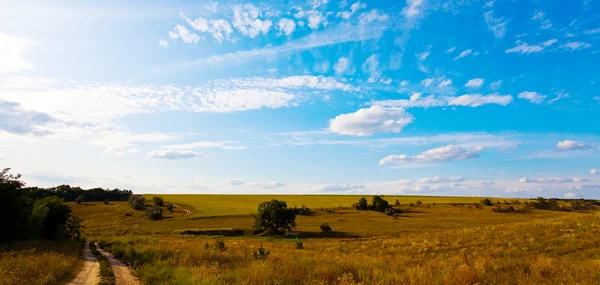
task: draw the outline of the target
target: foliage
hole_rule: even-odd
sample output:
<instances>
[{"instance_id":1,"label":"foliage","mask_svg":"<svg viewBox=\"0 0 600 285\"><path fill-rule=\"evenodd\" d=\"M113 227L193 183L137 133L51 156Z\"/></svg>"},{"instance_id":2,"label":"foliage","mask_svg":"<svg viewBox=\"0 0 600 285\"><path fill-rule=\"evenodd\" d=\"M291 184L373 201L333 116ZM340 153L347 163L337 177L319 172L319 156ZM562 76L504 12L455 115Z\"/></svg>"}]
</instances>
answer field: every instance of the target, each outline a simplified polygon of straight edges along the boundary
<instances>
[{"instance_id":1,"label":"foliage","mask_svg":"<svg viewBox=\"0 0 600 285\"><path fill-rule=\"evenodd\" d=\"M81 204L83 202L83 198L80 196L78 196L75 200L75 201L77 204Z\"/></svg>"},{"instance_id":2,"label":"foliage","mask_svg":"<svg viewBox=\"0 0 600 285\"><path fill-rule=\"evenodd\" d=\"M288 208L286 202L273 199L274 200L261 203L258 207L258 211L255 217L255 229L263 230L268 234L281 234L291 230L296 225L295 221L296 215L292 209Z\"/></svg>"},{"instance_id":3,"label":"foliage","mask_svg":"<svg viewBox=\"0 0 600 285\"><path fill-rule=\"evenodd\" d=\"M168 203L167 209L169 212L173 212L173 207L174 207L172 203L170 203L169 205Z\"/></svg>"},{"instance_id":4,"label":"foliage","mask_svg":"<svg viewBox=\"0 0 600 285\"><path fill-rule=\"evenodd\" d=\"M14 175L9 173L11 169L7 168L0 172L0 229L2 229L2 234L0 234L0 243L26 238L32 207L32 200L27 196L25 191L21 188L26 184L24 182L20 181L21 175L19 174Z\"/></svg>"},{"instance_id":5,"label":"foliage","mask_svg":"<svg viewBox=\"0 0 600 285\"><path fill-rule=\"evenodd\" d=\"M131 207L137 210L144 210L145 208L145 204L144 206L145 200L146 199L142 196L138 196L132 195L128 200Z\"/></svg>"},{"instance_id":6,"label":"foliage","mask_svg":"<svg viewBox=\"0 0 600 285\"><path fill-rule=\"evenodd\" d=\"M299 208L298 209L295 205L293 209L294 214L299 215L311 215L313 214L309 208L308 208L304 205L303 205Z\"/></svg>"},{"instance_id":7,"label":"foliage","mask_svg":"<svg viewBox=\"0 0 600 285\"><path fill-rule=\"evenodd\" d=\"M400 206L400 202L399 199L395 199L395 206Z\"/></svg>"},{"instance_id":8,"label":"foliage","mask_svg":"<svg viewBox=\"0 0 600 285\"><path fill-rule=\"evenodd\" d=\"M224 241L220 239L217 239L215 245L215 249L221 251L219 252L224 252L228 249L227 248Z\"/></svg>"},{"instance_id":9,"label":"foliage","mask_svg":"<svg viewBox=\"0 0 600 285\"><path fill-rule=\"evenodd\" d=\"M160 206L156 205L153 206L146 209L146 216L152 220L158 220L162 219L163 214L163 210Z\"/></svg>"},{"instance_id":10,"label":"foliage","mask_svg":"<svg viewBox=\"0 0 600 285\"><path fill-rule=\"evenodd\" d=\"M422 201L421 200L417 200L416 203L417 207L418 206L422 205Z\"/></svg>"},{"instance_id":11,"label":"foliage","mask_svg":"<svg viewBox=\"0 0 600 285\"><path fill-rule=\"evenodd\" d=\"M105 205L109 205L109 200L107 199L103 201L104 206Z\"/></svg>"},{"instance_id":12,"label":"foliage","mask_svg":"<svg viewBox=\"0 0 600 285\"><path fill-rule=\"evenodd\" d=\"M304 249L304 246L302 241L298 238L296 238L294 242L295 244L296 249Z\"/></svg>"},{"instance_id":13,"label":"foliage","mask_svg":"<svg viewBox=\"0 0 600 285\"><path fill-rule=\"evenodd\" d=\"M357 210L368 210L368 203L366 198L364 197L362 197L359 201L357 206Z\"/></svg>"},{"instance_id":14,"label":"foliage","mask_svg":"<svg viewBox=\"0 0 600 285\"><path fill-rule=\"evenodd\" d=\"M320 224L319 227L320 228L322 232L328 232L332 231L332 229L328 222L324 222Z\"/></svg>"},{"instance_id":15,"label":"foliage","mask_svg":"<svg viewBox=\"0 0 600 285\"><path fill-rule=\"evenodd\" d=\"M262 244L261 244L258 249L258 251L253 251L253 257L257 260L263 260L267 258L270 254L270 250L265 249Z\"/></svg>"},{"instance_id":16,"label":"foliage","mask_svg":"<svg viewBox=\"0 0 600 285\"><path fill-rule=\"evenodd\" d=\"M391 207L387 209L385 213L389 216L392 216L396 215L396 216L402 213L402 210L398 208L393 208Z\"/></svg>"},{"instance_id":17,"label":"foliage","mask_svg":"<svg viewBox=\"0 0 600 285\"><path fill-rule=\"evenodd\" d=\"M67 221L66 225L65 226L68 236L72 239L76 241L81 241L82 239L82 234L81 232L83 228L82 221L83 223L83 219L77 216L70 216Z\"/></svg>"},{"instance_id":18,"label":"foliage","mask_svg":"<svg viewBox=\"0 0 600 285\"><path fill-rule=\"evenodd\" d=\"M486 206L493 206L493 204L491 200L492 199L486 198L482 200L481 203Z\"/></svg>"},{"instance_id":19,"label":"foliage","mask_svg":"<svg viewBox=\"0 0 600 285\"><path fill-rule=\"evenodd\" d=\"M112 190L99 188L85 189L78 187L72 187L69 185L61 185L53 188L41 188L35 187L25 188L25 190L31 198L36 199L52 196L60 198L67 202L77 202L77 198L81 198L80 202L85 201L89 202L96 201L100 202L105 200L114 201L127 201L132 194L132 190L121 190L117 188Z\"/></svg>"},{"instance_id":20,"label":"foliage","mask_svg":"<svg viewBox=\"0 0 600 285\"><path fill-rule=\"evenodd\" d=\"M90 246L90 249L92 253L97 259L99 263L100 267L99 277L101 279L99 284L97 285L114 285L115 283L115 276L110 264L109 260L99 252L95 246Z\"/></svg>"},{"instance_id":21,"label":"foliage","mask_svg":"<svg viewBox=\"0 0 600 285\"><path fill-rule=\"evenodd\" d=\"M410 207L414 207L416 205L412 202L410 202L409 205Z\"/></svg>"},{"instance_id":22,"label":"foliage","mask_svg":"<svg viewBox=\"0 0 600 285\"><path fill-rule=\"evenodd\" d=\"M154 196L152 199L153 203L157 206L162 206L160 207L164 206L164 202L163 198L158 196Z\"/></svg>"},{"instance_id":23,"label":"foliage","mask_svg":"<svg viewBox=\"0 0 600 285\"><path fill-rule=\"evenodd\" d=\"M32 223L32 231L35 231L34 236L38 236L42 238L51 239L60 237L64 237L67 235L66 230L66 224L71 215L71 210L68 206L63 204L61 199L57 197L45 197L34 202L31 219Z\"/></svg>"},{"instance_id":24,"label":"foliage","mask_svg":"<svg viewBox=\"0 0 600 285\"><path fill-rule=\"evenodd\" d=\"M546 199L542 197L537 197L536 201L530 203L531 207L536 208L534 209L546 210L557 211L561 210L561 208L558 204L558 202L554 199Z\"/></svg>"},{"instance_id":25,"label":"foliage","mask_svg":"<svg viewBox=\"0 0 600 285\"><path fill-rule=\"evenodd\" d=\"M372 197L372 210L380 212L386 212L387 209L391 207L388 202L389 201L384 200L382 196L376 196L378 195Z\"/></svg>"},{"instance_id":26,"label":"foliage","mask_svg":"<svg viewBox=\"0 0 600 285\"><path fill-rule=\"evenodd\" d=\"M510 205L503 206L499 205L497 205L492 209L494 212L503 213L524 213L528 212L527 209L528 208L518 208L514 206Z\"/></svg>"}]
</instances>

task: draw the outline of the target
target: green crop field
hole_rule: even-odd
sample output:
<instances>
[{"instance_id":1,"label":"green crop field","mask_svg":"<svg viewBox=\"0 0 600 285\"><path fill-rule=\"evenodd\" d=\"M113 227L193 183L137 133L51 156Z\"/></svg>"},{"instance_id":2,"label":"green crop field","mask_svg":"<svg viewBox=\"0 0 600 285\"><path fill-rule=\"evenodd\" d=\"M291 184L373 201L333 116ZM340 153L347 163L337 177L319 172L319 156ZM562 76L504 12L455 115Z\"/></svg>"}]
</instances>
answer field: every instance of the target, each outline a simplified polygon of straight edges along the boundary
<instances>
[{"instance_id":1,"label":"green crop field","mask_svg":"<svg viewBox=\"0 0 600 285\"><path fill-rule=\"evenodd\" d=\"M255 213L258 205L262 202L274 199L282 200L288 203L288 207L300 207L304 205L309 208L314 209L326 208L349 207L358 201L363 196L351 195L157 195L164 198L165 200L175 204L183 204L192 206L195 210L192 215L198 217L205 217L229 215L246 215ZM478 203L484 198L480 197L455 197L433 196L386 196L385 199L393 203L397 198L404 205L420 200L425 204L474 203ZM151 199L156 194L145 194L146 199ZM494 201L503 201L506 199L491 199Z\"/></svg>"}]
</instances>

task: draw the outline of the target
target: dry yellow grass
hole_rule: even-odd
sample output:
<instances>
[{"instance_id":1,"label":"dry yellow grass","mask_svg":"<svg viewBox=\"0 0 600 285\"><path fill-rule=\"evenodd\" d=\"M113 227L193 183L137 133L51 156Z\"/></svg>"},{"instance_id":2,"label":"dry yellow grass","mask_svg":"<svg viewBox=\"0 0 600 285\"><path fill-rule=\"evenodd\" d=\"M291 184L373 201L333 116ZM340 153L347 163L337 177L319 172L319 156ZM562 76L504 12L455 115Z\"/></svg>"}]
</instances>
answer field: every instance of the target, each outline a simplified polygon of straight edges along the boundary
<instances>
[{"instance_id":1,"label":"dry yellow grass","mask_svg":"<svg viewBox=\"0 0 600 285\"><path fill-rule=\"evenodd\" d=\"M7 285L20 285L25 284L38 285L63 284L72 279L78 271L82 264L80 258L81 244L69 241L59 242L40 241L36 242L23 242L15 244L12 250L0 252L0 283Z\"/></svg>"}]
</instances>

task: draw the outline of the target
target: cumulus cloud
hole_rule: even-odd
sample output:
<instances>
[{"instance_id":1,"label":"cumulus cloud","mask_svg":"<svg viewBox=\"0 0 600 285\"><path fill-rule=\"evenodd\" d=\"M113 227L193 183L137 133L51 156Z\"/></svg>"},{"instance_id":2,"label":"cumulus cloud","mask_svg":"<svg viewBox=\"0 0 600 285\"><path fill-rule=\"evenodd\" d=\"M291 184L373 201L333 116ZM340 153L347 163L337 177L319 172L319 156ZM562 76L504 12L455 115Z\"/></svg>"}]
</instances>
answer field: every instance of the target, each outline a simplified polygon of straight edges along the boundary
<instances>
[{"instance_id":1,"label":"cumulus cloud","mask_svg":"<svg viewBox=\"0 0 600 285\"><path fill-rule=\"evenodd\" d=\"M544 100L548 97L545 95L543 95L536 92L524 91L526 92L521 92L518 96L518 98L527 100L531 102L531 103L540 104L544 102Z\"/></svg>"},{"instance_id":2,"label":"cumulus cloud","mask_svg":"<svg viewBox=\"0 0 600 285\"><path fill-rule=\"evenodd\" d=\"M591 148L591 146L582 142L570 140L565 140L557 143L556 150L561 151L586 150L585 149Z\"/></svg>"},{"instance_id":3,"label":"cumulus cloud","mask_svg":"<svg viewBox=\"0 0 600 285\"><path fill-rule=\"evenodd\" d=\"M239 4L233 7L234 13L232 23L235 28L242 34L253 38L257 36L262 33L262 34L266 35L269 31L272 25L271 21L262 18L262 10L250 3L245 4Z\"/></svg>"},{"instance_id":4,"label":"cumulus cloud","mask_svg":"<svg viewBox=\"0 0 600 285\"><path fill-rule=\"evenodd\" d=\"M188 43L196 43L202 39L198 35L194 33L189 31L185 26L181 25L176 25L169 33L169 37L173 39L181 39L183 42Z\"/></svg>"},{"instance_id":5,"label":"cumulus cloud","mask_svg":"<svg viewBox=\"0 0 600 285\"><path fill-rule=\"evenodd\" d=\"M279 30L285 34L287 36L291 35L294 31L296 27L296 23L293 20L285 18L281 18L279 22Z\"/></svg>"},{"instance_id":6,"label":"cumulus cloud","mask_svg":"<svg viewBox=\"0 0 600 285\"><path fill-rule=\"evenodd\" d=\"M336 17L345 19L347 20L348 19L359 10L362 9L366 8L367 6L366 4L358 2L356 2L350 6L350 11L341 11L336 13Z\"/></svg>"},{"instance_id":7,"label":"cumulus cloud","mask_svg":"<svg viewBox=\"0 0 600 285\"><path fill-rule=\"evenodd\" d=\"M188 24L196 30L205 33L210 33L216 42L220 43L224 40L230 40L233 29L228 21L224 19L208 19L201 17L195 19L191 19L186 16L182 13L181 16Z\"/></svg>"},{"instance_id":8,"label":"cumulus cloud","mask_svg":"<svg viewBox=\"0 0 600 285\"><path fill-rule=\"evenodd\" d=\"M509 20L505 20L504 18L500 17L498 18L494 17L494 12L492 11L488 11L483 14L486 23L489 29L494 32L495 37L499 39L503 38L506 32L506 27L504 27L508 24Z\"/></svg>"},{"instance_id":9,"label":"cumulus cloud","mask_svg":"<svg viewBox=\"0 0 600 285\"><path fill-rule=\"evenodd\" d=\"M0 32L0 74L18 72L34 68L34 65L23 57L27 51L34 43L28 39Z\"/></svg>"},{"instance_id":10,"label":"cumulus cloud","mask_svg":"<svg viewBox=\"0 0 600 285\"><path fill-rule=\"evenodd\" d=\"M495 104L505 106L509 104L513 101L513 97L509 95L490 94L486 95L476 94L467 94L459 96L434 96L436 95L423 96L419 93L417 93L412 95L409 100L404 99L394 100L390 100L374 101L369 104L376 106L409 108L416 107L428 108L431 107L457 106L476 107L489 104Z\"/></svg>"},{"instance_id":11,"label":"cumulus cloud","mask_svg":"<svg viewBox=\"0 0 600 285\"><path fill-rule=\"evenodd\" d=\"M469 49L462 51L459 55L454 58L454 60L458 60L458 59L466 57L472 54L472 49Z\"/></svg>"},{"instance_id":12,"label":"cumulus cloud","mask_svg":"<svg viewBox=\"0 0 600 285\"><path fill-rule=\"evenodd\" d=\"M540 11L536 11L536 12L534 15L531 19L536 21L539 22L541 30L542 29L549 29L553 27L552 23L547 19L544 12Z\"/></svg>"},{"instance_id":13,"label":"cumulus cloud","mask_svg":"<svg viewBox=\"0 0 600 285\"><path fill-rule=\"evenodd\" d=\"M412 122L413 116L405 112L403 108L388 108L377 106L373 106L369 108L361 109L353 113L345 114L340 115L329 121L329 130L332 132L347 135L366 136L381 132L393 132L398 133L407 125Z\"/></svg>"},{"instance_id":14,"label":"cumulus cloud","mask_svg":"<svg viewBox=\"0 0 600 285\"><path fill-rule=\"evenodd\" d=\"M166 48L168 47L168 42L166 40L162 39L160 39L158 43L159 45L160 46Z\"/></svg>"},{"instance_id":15,"label":"cumulus cloud","mask_svg":"<svg viewBox=\"0 0 600 285\"><path fill-rule=\"evenodd\" d=\"M521 43L517 42L518 45L512 48L506 50L505 53L509 54L510 53L517 53L524 54L537 53L541 52L546 48L551 46L557 42L557 40L555 39L551 39L546 41L545 42L534 45L530 45L526 43Z\"/></svg>"},{"instance_id":16,"label":"cumulus cloud","mask_svg":"<svg viewBox=\"0 0 600 285\"><path fill-rule=\"evenodd\" d=\"M465 149L459 146L453 145L448 145L442 147L431 149L414 156L410 156L406 154L394 155L390 155L380 160L379 165L387 165L389 164L397 166L412 164L420 165L441 162L447 162L455 160L466 160L479 157L477 153L473 151Z\"/></svg>"},{"instance_id":17,"label":"cumulus cloud","mask_svg":"<svg viewBox=\"0 0 600 285\"><path fill-rule=\"evenodd\" d=\"M478 88L482 87L484 83L484 79L482 78L474 78L476 79L471 79L464 85L465 87L474 88Z\"/></svg>"},{"instance_id":18,"label":"cumulus cloud","mask_svg":"<svg viewBox=\"0 0 600 285\"><path fill-rule=\"evenodd\" d=\"M590 174L595 175L600 174L600 171L597 169L590 169Z\"/></svg>"},{"instance_id":19,"label":"cumulus cloud","mask_svg":"<svg viewBox=\"0 0 600 285\"><path fill-rule=\"evenodd\" d=\"M55 121L56 120L46 113L28 110L22 107L19 103L0 100L0 131L16 134L25 134L42 135L48 133L39 127L46 125Z\"/></svg>"},{"instance_id":20,"label":"cumulus cloud","mask_svg":"<svg viewBox=\"0 0 600 285\"><path fill-rule=\"evenodd\" d=\"M312 10L307 13L308 26L312 29L316 29L320 26L323 25L323 26L327 25L327 23L326 18L322 15L320 11Z\"/></svg>"},{"instance_id":21,"label":"cumulus cloud","mask_svg":"<svg viewBox=\"0 0 600 285\"><path fill-rule=\"evenodd\" d=\"M350 70L350 63L348 58L344 57L340 57L336 63L334 65L333 69L335 70L336 74L341 75L349 72Z\"/></svg>"},{"instance_id":22,"label":"cumulus cloud","mask_svg":"<svg viewBox=\"0 0 600 285\"><path fill-rule=\"evenodd\" d=\"M342 192L356 190L360 190L364 189L364 185L359 185L339 184L323 184L319 185L315 185L308 191L313 192Z\"/></svg>"},{"instance_id":23,"label":"cumulus cloud","mask_svg":"<svg viewBox=\"0 0 600 285\"><path fill-rule=\"evenodd\" d=\"M175 160L178 159L188 159L192 158L201 157L202 155L203 154L192 152L193 151L172 150L156 150L149 153L148 154L148 158L161 159Z\"/></svg>"},{"instance_id":24,"label":"cumulus cloud","mask_svg":"<svg viewBox=\"0 0 600 285\"><path fill-rule=\"evenodd\" d=\"M573 51L583 49L591 48L592 46L591 44L584 42L574 41L576 42L569 42L562 45L561 44L561 48L562 48L569 51Z\"/></svg>"}]
</instances>

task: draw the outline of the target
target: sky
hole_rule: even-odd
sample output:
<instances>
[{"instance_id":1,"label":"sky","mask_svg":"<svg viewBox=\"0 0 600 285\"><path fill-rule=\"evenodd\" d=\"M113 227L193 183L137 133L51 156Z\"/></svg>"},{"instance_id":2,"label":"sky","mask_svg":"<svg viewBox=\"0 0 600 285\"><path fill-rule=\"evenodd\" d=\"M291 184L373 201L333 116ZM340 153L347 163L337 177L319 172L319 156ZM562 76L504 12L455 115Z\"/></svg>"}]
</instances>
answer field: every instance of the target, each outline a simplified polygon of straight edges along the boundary
<instances>
[{"instance_id":1,"label":"sky","mask_svg":"<svg viewBox=\"0 0 600 285\"><path fill-rule=\"evenodd\" d=\"M168 1L0 1L0 164L22 174L29 186L49 187L59 185L130 189L137 193L345 194L454 195L466 196L600 198L600 3L596 0L548 1L472 0L340 1L327 0L254 2Z\"/></svg>"}]
</instances>

